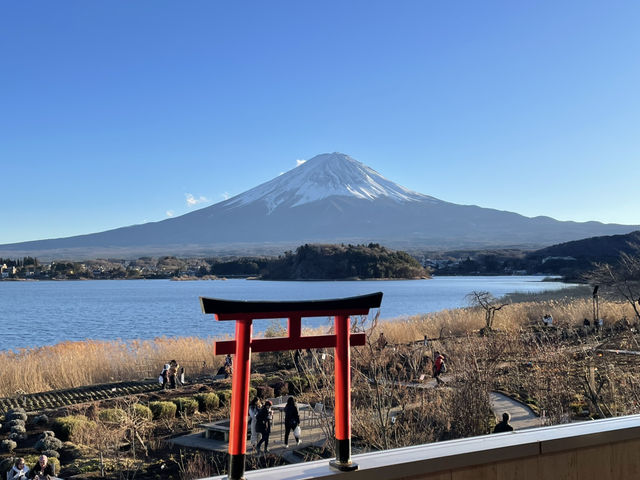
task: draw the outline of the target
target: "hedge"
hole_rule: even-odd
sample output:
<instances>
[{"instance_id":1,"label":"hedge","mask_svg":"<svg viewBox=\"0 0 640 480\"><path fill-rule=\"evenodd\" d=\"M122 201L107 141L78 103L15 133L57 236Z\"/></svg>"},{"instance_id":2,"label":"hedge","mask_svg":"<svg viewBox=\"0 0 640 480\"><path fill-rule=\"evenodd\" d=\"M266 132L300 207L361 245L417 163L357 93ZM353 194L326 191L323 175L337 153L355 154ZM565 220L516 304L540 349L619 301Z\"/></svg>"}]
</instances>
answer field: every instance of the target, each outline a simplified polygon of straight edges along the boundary
<instances>
[{"instance_id":1,"label":"hedge","mask_svg":"<svg viewBox=\"0 0 640 480\"><path fill-rule=\"evenodd\" d=\"M144 405L137 403L133 405L133 413L135 417L141 419L152 420L153 418L153 414L150 408Z\"/></svg>"},{"instance_id":2,"label":"hedge","mask_svg":"<svg viewBox=\"0 0 640 480\"><path fill-rule=\"evenodd\" d=\"M220 402L221 405L229 405L231 397L232 391L229 389L225 390L222 390L217 392Z\"/></svg>"},{"instance_id":3,"label":"hedge","mask_svg":"<svg viewBox=\"0 0 640 480\"><path fill-rule=\"evenodd\" d=\"M176 405L177 409L177 413L184 413L187 415L193 415L198 409L198 401L193 398L179 397L172 400L172 402Z\"/></svg>"},{"instance_id":4,"label":"hedge","mask_svg":"<svg viewBox=\"0 0 640 480\"><path fill-rule=\"evenodd\" d=\"M162 401L153 401L149 403L149 407L152 412L154 419L171 419L175 417L177 411L177 407L174 403L170 402Z\"/></svg>"},{"instance_id":5,"label":"hedge","mask_svg":"<svg viewBox=\"0 0 640 480\"><path fill-rule=\"evenodd\" d=\"M76 429L86 425L96 424L83 415L73 415L54 419L52 423L52 429L55 433L56 437L63 441L68 441Z\"/></svg>"},{"instance_id":6,"label":"hedge","mask_svg":"<svg viewBox=\"0 0 640 480\"><path fill-rule=\"evenodd\" d=\"M107 423L122 423L126 417L126 413L123 409L119 408L106 408L108 409L103 409L98 412L98 417L100 421Z\"/></svg>"},{"instance_id":7,"label":"hedge","mask_svg":"<svg viewBox=\"0 0 640 480\"><path fill-rule=\"evenodd\" d=\"M201 412L210 412L218 408L220 404L220 400L218 396L214 393L202 393L194 396L194 397L198 403L198 407Z\"/></svg>"}]
</instances>

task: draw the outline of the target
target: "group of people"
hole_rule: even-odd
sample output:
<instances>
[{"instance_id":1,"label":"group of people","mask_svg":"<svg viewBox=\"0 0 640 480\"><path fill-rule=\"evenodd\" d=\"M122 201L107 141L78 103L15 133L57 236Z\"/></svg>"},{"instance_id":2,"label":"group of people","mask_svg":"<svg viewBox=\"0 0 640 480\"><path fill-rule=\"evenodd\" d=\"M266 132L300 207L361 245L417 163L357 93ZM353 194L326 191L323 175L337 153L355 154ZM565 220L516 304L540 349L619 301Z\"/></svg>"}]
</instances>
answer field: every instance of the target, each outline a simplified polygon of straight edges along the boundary
<instances>
[{"instance_id":1,"label":"group of people","mask_svg":"<svg viewBox=\"0 0 640 480\"><path fill-rule=\"evenodd\" d=\"M267 454L270 435L273 421L272 402L268 400L262 405L260 398L256 397L250 402L249 411L251 434L251 443L258 452L264 443L264 452ZM285 431L284 443L286 448L288 448L289 437L292 431L297 444L300 444L301 438L300 421L299 412L294 397L289 397L284 408L285 417L284 421ZM258 435L260 435L260 439L258 441Z\"/></svg>"},{"instance_id":2,"label":"group of people","mask_svg":"<svg viewBox=\"0 0 640 480\"><path fill-rule=\"evenodd\" d=\"M24 480L28 479L43 480L48 480L55 477L55 468L53 464L48 462L48 457L45 455L41 455L35 466L31 470L25 463L24 458L18 458L12 468L7 473L7 480Z\"/></svg>"},{"instance_id":3,"label":"group of people","mask_svg":"<svg viewBox=\"0 0 640 480\"><path fill-rule=\"evenodd\" d=\"M594 319L593 322L594 331L599 331L603 329L604 323L603 319L601 318L597 318L599 319ZM589 331L589 330L591 326L591 322L586 318L584 318L583 323L583 327L585 331ZM625 317L622 321L626 321Z\"/></svg>"},{"instance_id":4,"label":"group of people","mask_svg":"<svg viewBox=\"0 0 640 480\"><path fill-rule=\"evenodd\" d=\"M184 378L185 373L184 368L179 366L176 360L172 360L167 364L165 364L161 373L159 379L162 384L162 389L172 388L170 389L175 389L179 386L183 385L185 381Z\"/></svg>"}]
</instances>

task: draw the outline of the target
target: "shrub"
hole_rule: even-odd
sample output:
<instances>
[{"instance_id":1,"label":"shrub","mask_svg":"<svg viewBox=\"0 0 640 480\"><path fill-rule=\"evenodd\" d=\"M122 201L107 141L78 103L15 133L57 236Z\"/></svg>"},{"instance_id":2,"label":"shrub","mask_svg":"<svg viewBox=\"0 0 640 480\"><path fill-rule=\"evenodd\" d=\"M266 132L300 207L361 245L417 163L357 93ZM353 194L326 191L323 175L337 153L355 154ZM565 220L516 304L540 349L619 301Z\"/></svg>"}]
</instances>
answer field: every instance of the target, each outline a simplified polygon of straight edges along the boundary
<instances>
[{"instance_id":1,"label":"shrub","mask_svg":"<svg viewBox=\"0 0 640 480\"><path fill-rule=\"evenodd\" d=\"M152 420L153 418L153 414L150 408L144 405L137 403L133 405L133 414L135 418L141 419Z\"/></svg>"},{"instance_id":2,"label":"shrub","mask_svg":"<svg viewBox=\"0 0 640 480\"><path fill-rule=\"evenodd\" d=\"M59 459L60 455L56 450L45 450L41 452L41 453L49 458L49 459L54 458Z\"/></svg>"},{"instance_id":3,"label":"shrub","mask_svg":"<svg viewBox=\"0 0 640 480\"><path fill-rule=\"evenodd\" d=\"M13 432L9 434L8 439L10 440L17 441L15 442L25 440L27 437L26 433L21 433Z\"/></svg>"},{"instance_id":4,"label":"shrub","mask_svg":"<svg viewBox=\"0 0 640 480\"><path fill-rule=\"evenodd\" d=\"M175 405L176 405L177 409L177 413L183 413L187 415L193 415L198 409L198 401L192 398L179 397L172 400Z\"/></svg>"},{"instance_id":5,"label":"shrub","mask_svg":"<svg viewBox=\"0 0 640 480\"><path fill-rule=\"evenodd\" d=\"M307 389L309 385L307 379L299 376L294 376L289 379L289 393L294 394L299 394L303 392Z\"/></svg>"},{"instance_id":6,"label":"shrub","mask_svg":"<svg viewBox=\"0 0 640 480\"><path fill-rule=\"evenodd\" d=\"M25 426L25 421L20 419L14 419L9 421L9 422L5 424L5 428L12 431L14 427L20 427L24 428Z\"/></svg>"},{"instance_id":7,"label":"shrub","mask_svg":"<svg viewBox=\"0 0 640 480\"><path fill-rule=\"evenodd\" d=\"M105 423L122 423L126 417L125 411L119 408L106 408L108 409L103 409L98 412L98 419Z\"/></svg>"},{"instance_id":8,"label":"shrub","mask_svg":"<svg viewBox=\"0 0 640 480\"><path fill-rule=\"evenodd\" d=\"M26 413L24 411L12 410L5 414L5 419L7 422L13 420L21 420L26 423L27 418L28 418Z\"/></svg>"},{"instance_id":9,"label":"shrub","mask_svg":"<svg viewBox=\"0 0 640 480\"><path fill-rule=\"evenodd\" d=\"M42 414L35 417L34 420L33 420L36 425L43 425L48 423L48 417L46 414Z\"/></svg>"},{"instance_id":10,"label":"shrub","mask_svg":"<svg viewBox=\"0 0 640 480\"><path fill-rule=\"evenodd\" d=\"M36 443L35 442L34 448L39 451L42 452L50 450L54 450L56 451L62 448L62 441L55 437L44 433Z\"/></svg>"},{"instance_id":11,"label":"shrub","mask_svg":"<svg viewBox=\"0 0 640 480\"><path fill-rule=\"evenodd\" d=\"M16 407L16 408L11 409L6 412L5 416L10 416L17 413L26 414L26 412L24 408L20 407Z\"/></svg>"},{"instance_id":12,"label":"shrub","mask_svg":"<svg viewBox=\"0 0 640 480\"><path fill-rule=\"evenodd\" d=\"M194 396L198 403L198 407L201 412L213 411L218 408L220 404L220 400L218 396L214 393L202 393Z\"/></svg>"},{"instance_id":13,"label":"shrub","mask_svg":"<svg viewBox=\"0 0 640 480\"><path fill-rule=\"evenodd\" d=\"M149 407L152 412L154 419L173 419L176 415L177 407L174 403L170 402L162 401L154 401L149 403Z\"/></svg>"},{"instance_id":14,"label":"shrub","mask_svg":"<svg viewBox=\"0 0 640 480\"><path fill-rule=\"evenodd\" d=\"M279 376L272 375L268 376L265 376L264 383L267 384L271 384L283 381L283 379Z\"/></svg>"},{"instance_id":15,"label":"shrub","mask_svg":"<svg viewBox=\"0 0 640 480\"><path fill-rule=\"evenodd\" d=\"M229 389L225 390L222 390L217 392L218 398L219 396L220 405L229 405L230 403L232 391Z\"/></svg>"},{"instance_id":16,"label":"shrub","mask_svg":"<svg viewBox=\"0 0 640 480\"><path fill-rule=\"evenodd\" d=\"M250 387L249 390L249 400L251 400L255 397L257 396L257 392L256 388L252 387Z\"/></svg>"},{"instance_id":17,"label":"shrub","mask_svg":"<svg viewBox=\"0 0 640 480\"><path fill-rule=\"evenodd\" d=\"M277 397L283 395L289 394L288 383L283 381L279 381L269 385L272 389L273 387L274 396Z\"/></svg>"},{"instance_id":18,"label":"shrub","mask_svg":"<svg viewBox=\"0 0 640 480\"><path fill-rule=\"evenodd\" d=\"M274 390L271 386L264 385L256 387L256 394L259 398L264 399L269 398L273 398L274 394Z\"/></svg>"},{"instance_id":19,"label":"shrub","mask_svg":"<svg viewBox=\"0 0 640 480\"><path fill-rule=\"evenodd\" d=\"M11 433L23 434L26 433L26 429L24 425L25 424L18 424L11 427Z\"/></svg>"},{"instance_id":20,"label":"shrub","mask_svg":"<svg viewBox=\"0 0 640 480\"><path fill-rule=\"evenodd\" d=\"M0 450L12 452L17 446L17 444L15 441L6 439L8 440L2 440L0 443Z\"/></svg>"},{"instance_id":21,"label":"shrub","mask_svg":"<svg viewBox=\"0 0 640 480\"><path fill-rule=\"evenodd\" d=\"M54 431L56 436L63 441L68 441L76 429L93 424L93 422L83 415L72 415L69 416L57 418L53 421L52 426L53 432L48 436L52 436ZM46 435L49 432L45 432Z\"/></svg>"}]
</instances>

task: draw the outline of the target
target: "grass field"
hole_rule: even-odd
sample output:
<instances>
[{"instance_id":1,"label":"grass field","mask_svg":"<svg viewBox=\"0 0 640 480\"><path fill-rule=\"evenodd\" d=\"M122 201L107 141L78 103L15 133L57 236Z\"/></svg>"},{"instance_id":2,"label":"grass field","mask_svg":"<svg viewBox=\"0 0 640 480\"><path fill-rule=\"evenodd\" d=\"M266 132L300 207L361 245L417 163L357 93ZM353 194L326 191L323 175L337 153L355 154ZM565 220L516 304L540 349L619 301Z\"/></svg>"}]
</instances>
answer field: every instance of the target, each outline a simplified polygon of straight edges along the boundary
<instances>
[{"instance_id":1,"label":"grass field","mask_svg":"<svg viewBox=\"0 0 640 480\"><path fill-rule=\"evenodd\" d=\"M183 365L206 362L213 374L223 360L213 356L213 341L191 337L127 341L91 341L69 342L33 349L0 353L0 363L3 367L2 381L0 385L0 396L6 397L22 393L30 393L124 380L134 380L158 374L165 363L174 358ZM590 296L585 296L585 292L570 291L563 294L551 293L529 297L518 296L506 300L512 302L496 314L494 328L502 331L513 332L540 322L545 313L553 315L555 325L562 327L580 326L584 318L592 318L592 305ZM383 331L390 343L402 344L421 340L426 336L430 338L463 335L484 328L484 314L481 309L468 307L409 317L405 320L380 322L376 331ZM629 305L621 302L601 301L600 312L606 326L626 317L632 321L634 314Z\"/></svg>"}]
</instances>

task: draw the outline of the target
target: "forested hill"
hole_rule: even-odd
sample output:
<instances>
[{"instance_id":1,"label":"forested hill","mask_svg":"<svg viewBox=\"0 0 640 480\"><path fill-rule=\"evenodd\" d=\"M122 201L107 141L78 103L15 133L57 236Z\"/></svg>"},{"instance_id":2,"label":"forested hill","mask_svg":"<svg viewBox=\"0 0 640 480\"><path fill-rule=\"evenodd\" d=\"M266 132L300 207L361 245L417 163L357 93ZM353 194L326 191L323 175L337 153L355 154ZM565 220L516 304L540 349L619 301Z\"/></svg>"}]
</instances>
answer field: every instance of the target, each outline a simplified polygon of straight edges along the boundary
<instances>
[{"instance_id":1,"label":"forested hill","mask_svg":"<svg viewBox=\"0 0 640 480\"><path fill-rule=\"evenodd\" d=\"M297 280L360 279L383 279L395 278L402 279L425 278L430 277L429 272L414 258L405 252L391 250L377 244L361 245L312 245L306 244L297 248L295 253L289 251L268 265L262 276L263 279L274 280Z\"/></svg>"},{"instance_id":2,"label":"forested hill","mask_svg":"<svg viewBox=\"0 0 640 480\"><path fill-rule=\"evenodd\" d=\"M622 253L637 257L640 244L640 231L635 231L628 234L620 235L594 237L555 245L533 252L527 255L526 259L530 264L537 265L537 270L546 273L561 274L566 280L575 281L580 281L584 275L594 269L596 264L603 263L614 265L618 263Z\"/></svg>"},{"instance_id":3,"label":"forested hill","mask_svg":"<svg viewBox=\"0 0 640 480\"><path fill-rule=\"evenodd\" d=\"M559 257L571 256L577 258L585 258L592 262L603 262L612 263L618 260L621 253L633 254L637 252L638 245L640 245L640 231L635 231L628 234L621 235L603 236L589 238L558 244L533 252L528 256L532 258Z\"/></svg>"}]
</instances>

